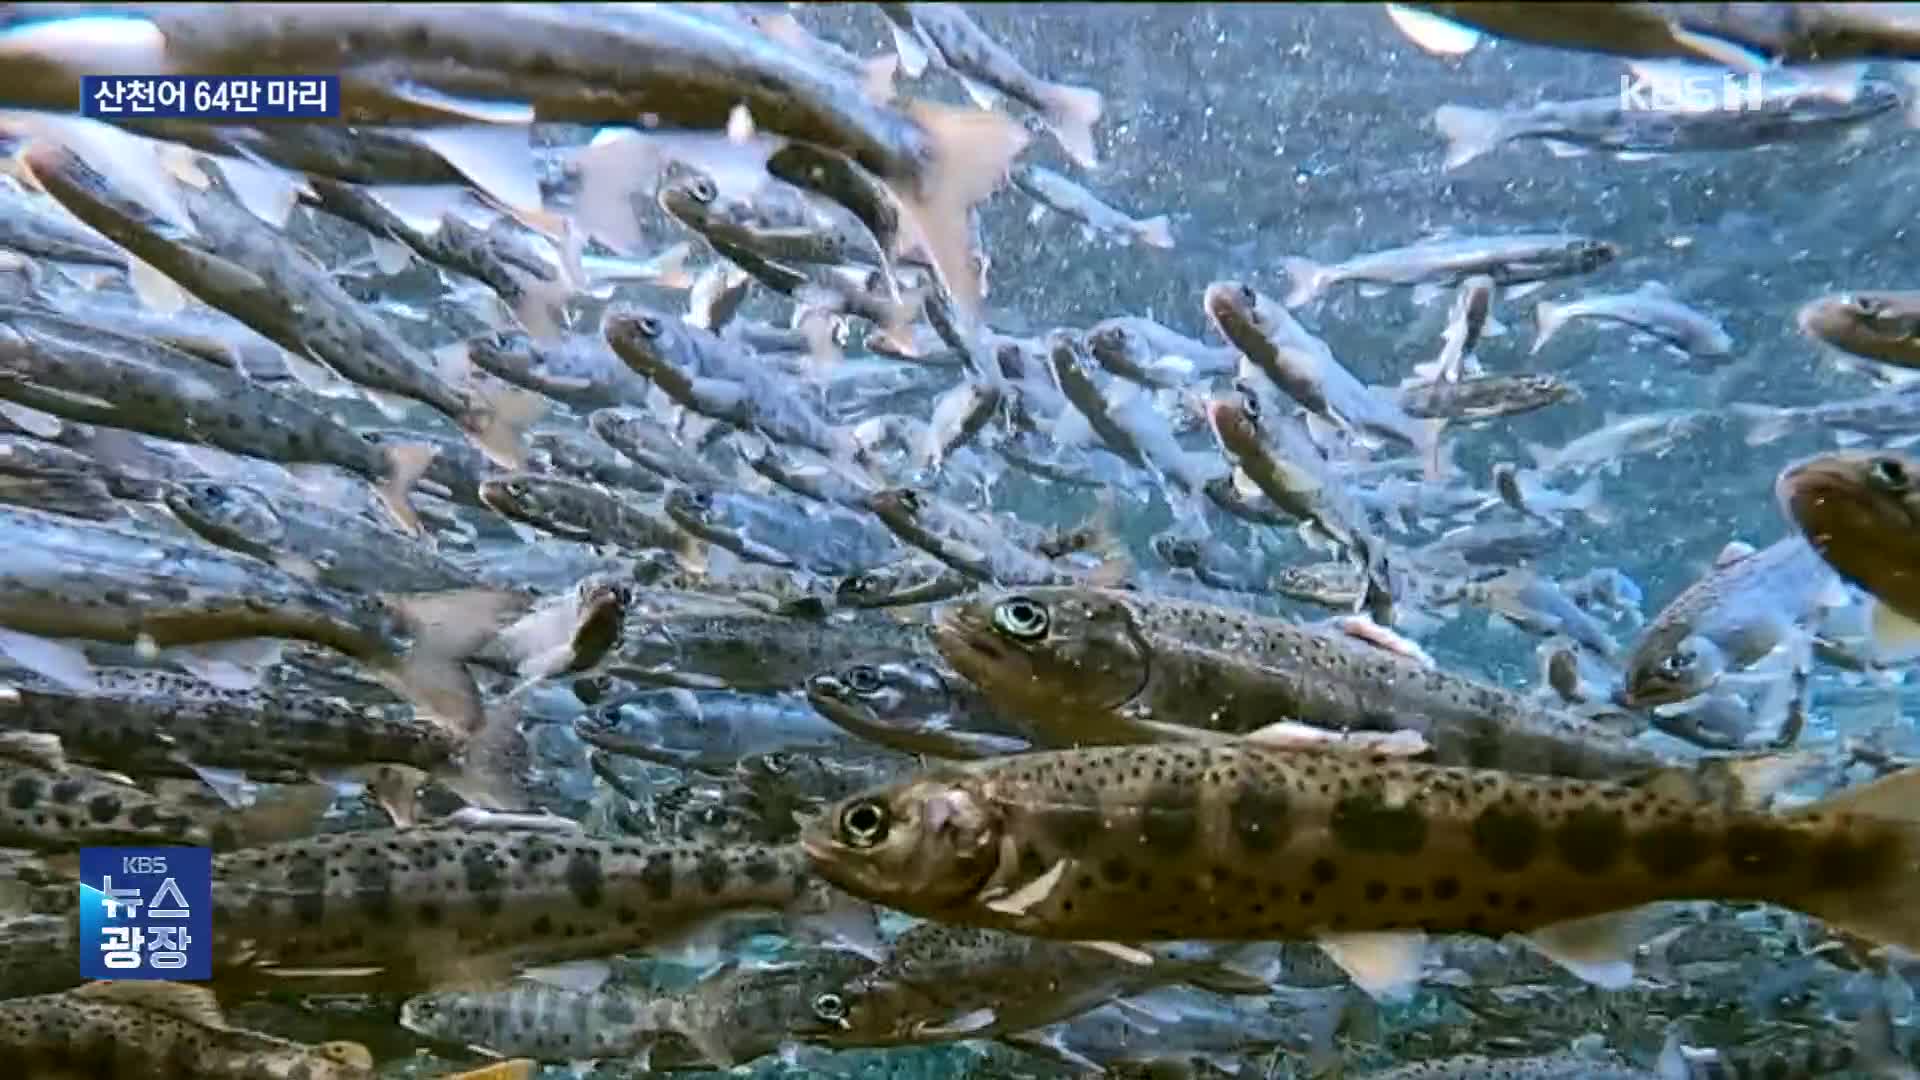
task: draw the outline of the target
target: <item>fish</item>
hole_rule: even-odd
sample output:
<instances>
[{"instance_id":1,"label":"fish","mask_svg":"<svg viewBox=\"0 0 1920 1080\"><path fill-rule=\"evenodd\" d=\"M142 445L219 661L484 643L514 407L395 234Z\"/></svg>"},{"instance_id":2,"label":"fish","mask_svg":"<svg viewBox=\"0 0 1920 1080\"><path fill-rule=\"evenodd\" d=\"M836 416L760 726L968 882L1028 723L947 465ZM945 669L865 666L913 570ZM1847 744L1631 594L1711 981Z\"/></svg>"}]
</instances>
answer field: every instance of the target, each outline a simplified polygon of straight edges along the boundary
<instances>
[{"instance_id":1,"label":"fish","mask_svg":"<svg viewBox=\"0 0 1920 1080\"><path fill-rule=\"evenodd\" d=\"M1037 112L1068 155L1083 168L1098 167L1093 128L1104 106L1100 92L1088 88L1046 81L1027 71L1015 57L974 22L963 6L952 3L882 3L879 8L894 27L896 43L909 36L921 43L923 54L939 61L959 78L971 98L983 108L995 108L1002 94Z\"/></svg>"},{"instance_id":2,"label":"fish","mask_svg":"<svg viewBox=\"0 0 1920 1080\"><path fill-rule=\"evenodd\" d=\"M435 450L422 442L372 443L302 398L279 393L241 375L162 344L26 308L0 306L0 394L28 405L41 403L82 422L99 423L165 438L211 445L231 452L292 465L334 465L369 480L395 522L416 534L422 529L408 493L431 466Z\"/></svg>"},{"instance_id":3,"label":"fish","mask_svg":"<svg viewBox=\"0 0 1920 1080\"><path fill-rule=\"evenodd\" d=\"M542 399L516 391L484 392L452 386L440 379L432 362L347 294L308 257L256 219L214 195L187 184L180 187L198 231L193 237L176 236L117 194L110 181L56 143L31 147L25 159L36 180L80 218L211 305L236 317L295 356L304 357L369 390L427 404L453 421L496 461L512 468L521 462L520 432L545 409Z\"/></svg>"},{"instance_id":4,"label":"fish","mask_svg":"<svg viewBox=\"0 0 1920 1080\"><path fill-rule=\"evenodd\" d=\"M1660 455L1705 426L1708 414L1705 410L1681 408L1623 417L1609 415L1602 427L1578 436L1557 449L1530 442L1522 443L1542 474L1565 470L1603 469L1616 473L1625 457L1638 454Z\"/></svg>"},{"instance_id":5,"label":"fish","mask_svg":"<svg viewBox=\"0 0 1920 1080\"><path fill-rule=\"evenodd\" d=\"M1920 432L1920 397L1897 389L1855 399L1796 406L1782 406L1737 402L1727 405L1728 414L1745 427L1744 441L1747 446L1768 445L1795 431L1809 429L1832 432L1841 445L1855 445L1873 439L1891 447L1901 445Z\"/></svg>"},{"instance_id":6,"label":"fish","mask_svg":"<svg viewBox=\"0 0 1920 1080\"><path fill-rule=\"evenodd\" d=\"M1048 556L997 530L998 521L938 500L908 487L882 489L866 497L865 506L904 542L927 553L958 572L982 582L1052 584L1120 576L1125 563L1111 559L1098 568L1084 569Z\"/></svg>"},{"instance_id":7,"label":"fish","mask_svg":"<svg viewBox=\"0 0 1920 1080\"><path fill-rule=\"evenodd\" d=\"M1920 293L1892 291L1864 291L1823 296L1804 303L1795 316L1797 326L1804 335L1849 354L1904 368L1920 368Z\"/></svg>"},{"instance_id":8,"label":"fish","mask_svg":"<svg viewBox=\"0 0 1920 1080\"><path fill-rule=\"evenodd\" d=\"M947 759L975 759L1022 752L1034 746L1019 726L1001 720L982 694L954 673L926 660L912 660L854 665L809 677L806 686L807 700L820 715L857 737L901 752Z\"/></svg>"},{"instance_id":9,"label":"fish","mask_svg":"<svg viewBox=\"0 0 1920 1080\"><path fill-rule=\"evenodd\" d=\"M318 836L216 855L214 869L215 979L260 977L283 987L301 987L302 971L367 968L372 971L342 984L402 992L502 982L515 973L672 941L731 913L747 911L822 913L833 900L822 895L797 848L764 846L647 845L528 829L480 830L432 825Z\"/></svg>"},{"instance_id":10,"label":"fish","mask_svg":"<svg viewBox=\"0 0 1920 1080\"><path fill-rule=\"evenodd\" d=\"M1606 778L1638 774L1659 766L1655 755L1557 710L1542 710L1503 688L1432 668L1342 630L1317 629L1228 608L1112 590L1055 587L1000 590L944 608L929 632L944 661L982 692L992 706L1052 746L1205 741L1205 734L1248 735L1289 719L1331 731L1409 731L1418 733L1442 763L1499 767L1525 773Z\"/></svg>"},{"instance_id":11,"label":"fish","mask_svg":"<svg viewBox=\"0 0 1920 1080\"><path fill-rule=\"evenodd\" d=\"M252 557L301 578L331 588L354 592L428 592L477 587L478 577L415 540L362 517L311 502L292 492L270 494L249 486L208 480L173 483L162 496L167 507L181 523L209 543Z\"/></svg>"},{"instance_id":12,"label":"fish","mask_svg":"<svg viewBox=\"0 0 1920 1080\"><path fill-rule=\"evenodd\" d=\"M1064 940L1120 940L1316 938L1366 987L1403 986L1419 973L1421 931L1484 935L1523 934L1544 954L1600 986L1623 987L1632 979L1630 911L1650 902L1723 897L1775 901L1872 940L1895 944L1920 940L1920 922L1896 898L1912 891L1916 834L1913 793L1920 771L1909 770L1780 814L1744 809L1685 784L1649 787L1377 760L1364 755L1282 750L1243 743L1211 747L1132 746L1058 751L943 767L847 799L805 827L801 843L817 873L855 896L940 922Z\"/></svg>"},{"instance_id":13,"label":"fish","mask_svg":"<svg viewBox=\"0 0 1920 1080\"><path fill-rule=\"evenodd\" d=\"M1804 538L1793 534L1759 551L1735 549L1723 552L1708 573L1674 598L1643 630L1622 664L1624 677L1615 702L1634 709L1677 702L1711 689L1726 673L1746 668L1783 644L1792 644L1824 610L1845 606L1850 601L1832 570Z\"/></svg>"},{"instance_id":14,"label":"fish","mask_svg":"<svg viewBox=\"0 0 1920 1080\"><path fill-rule=\"evenodd\" d=\"M321 587L254 560L200 544L183 544L27 510L0 507L0 535L16 537L18 553L0 587L0 625L29 634L134 643L143 639L161 647L258 638L299 639L336 650L360 662L420 708L461 732L477 732L487 723L474 681L460 664L524 604L516 594L484 589L373 595L346 593Z\"/></svg>"},{"instance_id":15,"label":"fish","mask_svg":"<svg viewBox=\"0 0 1920 1080\"><path fill-rule=\"evenodd\" d=\"M837 611L823 618L795 618L729 599L688 592L637 589L617 646L605 665L606 672L652 684L700 690L730 689L741 692L800 690L812 674L863 660L870 662L921 657L928 649L919 611L911 608Z\"/></svg>"},{"instance_id":16,"label":"fish","mask_svg":"<svg viewBox=\"0 0 1920 1080\"><path fill-rule=\"evenodd\" d=\"M684 531L754 562L839 578L892 562L905 553L891 533L871 517L838 507L729 490L682 487L667 494L663 506L668 517Z\"/></svg>"},{"instance_id":17,"label":"fish","mask_svg":"<svg viewBox=\"0 0 1920 1080\"><path fill-rule=\"evenodd\" d=\"M1436 421L1417 421L1406 415L1392 399L1367 387L1339 363L1325 343L1305 330L1284 308L1242 283L1217 281L1207 287L1203 303L1212 323L1263 375L1311 413L1359 434L1391 438L1415 449L1428 464L1429 476L1438 477L1442 468L1439 439L1444 425Z\"/></svg>"},{"instance_id":18,"label":"fish","mask_svg":"<svg viewBox=\"0 0 1920 1080\"><path fill-rule=\"evenodd\" d=\"M1447 142L1445 167L1456 168L1512 141L1540 139L1559 152L1596 150L1625 155L1660 155L1689 152L1741 150L1812 138L1854 128L1903 105L1902 91L1890 81L1866 80L1843 95L1827 93L1798 79L1786 78L1739 86L1739 108L1663 108L1664 98L1649 93L1649 108L1622 108L1622 94L1569 101L1548 101L1513 110L1490 110L1450 104L1436 108L1431 121ZM1701 74L1719 84L1718 73L1702 67Z\"/></svg>"},{"instance_id":19,"label":"fish","mask_svg":"<svg viewBox=\"0 0 1920 1080\"><path fill-rule=\"evenodd\" d=\"M1471 422L1521 415L1559 404L1579 401L1583 396L1575 385L1551 373L1485 375L1452 381L1437 381L1402 387L1396 395L1401 409L1411 418Z\"/></svg>"},{"instance_id":20,"label":"fish","mask_svg":"<svg viewBox=\"0 0 1920 1080\"><path fill-rule=\"evenodd\" d=\"M1879 650L1898 656L1916 635L1909 626L1920 619L1920 596L1908 584L1904 568L1914 512L1914 486L1920 467L1910 456L1888 451L1852 451L1827 454L1799 460L1784 468L1775 482L1776 502L1820 560L1844 579L1875 597L1872 632Z\"/></svg>"},{"instance_id":21,"label":"fish","mask_svg":"<svg viewBox=\"0 0 1920 1080\"><path fill-rule=\"evenodd\" d=\"M1189 981L1257 995L1269 989L1257 973L1237 971L1230 963L1163 957L1127 948L1103 949L1080 943L1055 942L980 929L923 923L901 935L878 968L856 976L816 1000L816 1021L801 1028L809 1040L836 1047L915 1045L1008 1035L1062 1021L1112 999L1157 986Z\"/></svg>"},{"instance_id":22,"label":"fish","mask_svg":"<svg viewBox=\"0 0 1920 1080\"><path fill-rule=\"evenodd\" d=\"M971 590L976 584L975 579L931 557L915 556L883 566L869 569L842 579L834 588L837 605L854 608L876 608L940 602Z\"/></svg>"},{"instance_id":23,"label":"fish","mask_svg":"<svg viewBox=\"0 0 1920 1080\"><path fill-rule=\"evenodd\" d=\"M636 409L599 409L587 417L589 429L606 444L637 464L671 482L702 488L724 487L730 479L690 449L682 445L669 430L649 415Z\"/></svg>"},{"instance_id":24,"label":"fish","mask_svg":"<svg viewBox=\"0 0 1920 1080\"><path fill-rule=\"evenodd\" d=\"M1081 222L1095 232L1115 240L1164 249L1173 248L1174 240L1168 218L1164 214L1144 219L1136 219L1108 205L1087 189L1059 173L1031 163L1020 163L1009 173L1013 185L1039 205Z\"/></svg>"},{"instance_id":25,"label":"fish","mask_svg":"<svg viewBox=\"0 0 1920 1080\"><path fill-rule=\"evenodd\" d=\"M1232 346L1214 346L1190 338L1143 316L1122 316L1103 320L1088 328L1083 336L1090 354L1109 373L1144 385L1171 387L1185 386L1191 379L1233 375L1240 355Z\"/></svg>"},{"instance_id":26,"label":"fish","mask_svg":"<svg viewBox=\"0 0 1920 1080\"><path fill-rule=\"evenodd\" d=\"M605 408L646 407L647 383L624 365L599 334L571 335L556 343L542 343L520 330L505 330L468 338L465 353L473 365L493 376L548 397L582 414Z\"/></svg>"},{"instance_id":27,"label":"fish","mask_svg":"<svg viewBox=\"0 0 1920 1080\"><path fill-rule=\"evenodd\" d=\"M1292 287L1284 303L1289 309L1309 303L1335 285L1353 280L1383 286L1457 285L1469 277L1485 275L1498 285L1520 285L1593 272L1616 259L1621 251L1611 242L1562 233L1530 233L1490 237L1474 236L1436 239L1357 257L1338 264L1324 265L1303 257L1288 257L1282 261Z\"/></svg>"},{"instance_id":28,"label":"fish","mask_svg":"<svg viewBox=\"0 0 1920 1080\"><path fill-rule=\"evenodd\" d=\"M1721 324L1681 302L1665 286L1650 281L1631 292L1587 297L1560 303L1542 301L1535 310L1537 333L1530 352L1537 354L1570 320L1593 318L1621 323L1652 336L1695 358L1708 359L1728 357L1735 344Z\"/></svg>"},{"instance_id":29,"label":"fish","mask_svg":"<svg viewBox=\"0 0 1920 1080\"><path fill-rule=\"evenodd\" d=\"M542 471L634 494L650 495L664 492L666 485L658 474L630 463L618 452L591 433L559 428L549 428L532 432L529 437L530 464Z\"/></svg>"},{"instance_id":30,"label":"fish","mask_svg":"<svg viewBox=\"0 0 1920 1080\"><path fill-rule=\"evenodd\" d=\"M796 696L781 696L720 690L695 692L682 689L655 690L608 700L573 721L574 732L587 743L604 750L681 768L718 772L751 755L787 751L827 751L845 749L845 732L824 720Z\"/></svg>"},{"instance_id":31,"label":"fish","mask_svg":"<svg viewBox=\"0 0 1920 1080\"><path fill-rule=\"evenodd\" d=\"M369 1080L374 1076L373 1057L365 1045L344 1040L308 1045L235 1026L225 1018L212 990L203 986L167 981L95 982L59 993L0 1001L0 1042L10 1058L33 1075L176 1078L202 1080L305 1076L311 1080Z\"/></svg>"},{"instance_id":32,"label":"fish","mask_svg":"<svg viewBox=\"0 0 1920 1080\"><path fill-rule=\"evenodd\" d=\"M698 543L679 530L660 508L637 500L628 500L604 488L575 481L527 473L508 473L487 478L480 486L481 498L489 507L506 516L563 537L635 550L666 549L686 556L696 550Z\"/></svg>"}]
</instances>

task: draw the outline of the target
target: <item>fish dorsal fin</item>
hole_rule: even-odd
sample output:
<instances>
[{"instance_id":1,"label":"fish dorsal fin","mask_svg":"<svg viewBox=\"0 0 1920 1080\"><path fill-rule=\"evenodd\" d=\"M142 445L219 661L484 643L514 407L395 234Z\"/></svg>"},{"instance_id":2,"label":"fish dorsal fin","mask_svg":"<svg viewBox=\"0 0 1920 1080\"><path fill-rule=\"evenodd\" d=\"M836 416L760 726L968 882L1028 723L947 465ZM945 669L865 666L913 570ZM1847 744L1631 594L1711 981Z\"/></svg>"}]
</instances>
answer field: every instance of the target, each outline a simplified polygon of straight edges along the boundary
<instances>
[{"instance_id":1,"label":"fish dorsal fin","mask_svg":"<svg viewBox=\"0 0 1920 1080\"><path fill-rule=\"evenodd\" d=\"M1422 968L1425 949L1425 934L1415 932L1368 932L1322 935L1317 939L1331 960L1350 976L1358 987L1377 1000L1405 999L1416 987Z\"/></svg>"},{"instance_id":2,"label":"fish dorsal fin","mask_svg":"<svg viewBox=\"0 0 1920 1080\"><path fill-rule=\"evenodd\" d=\"M952 1017L942 1022L924 1022L916 1027L916 1034L929 1037L962 1036L971 1035L994 1025L998 1019L995 1010L990 1007L981 1007Z\"/></svg>"},{"instance_id":3,"label":"fish dorsal fin","mask_svg":"<svg viewBox=\"0 0 1920 1080\"><path fill-rule=\"evenodd\" d=\"M1752 556L1757 550L1753 545L1740 540L1734 540L1727 543L1714 558L1712 565L1713 569L1723 569Z\"/></svg>"},{"instance_id":4,"label":"fish dorsal fin","mask_svg":"<svg viewBox=\"0 0 1920 1080\"><path fill-rule=\"evenodd\" d=\"M1524 939L1537 951L1580 979L1603 989L1620 990L1631 984L1634 974L1632 958L1635 950L1636 912L1627 911L1565 921L1535 930Z\"/></svg>"},{"instance_id":5,"label":"fish dorsal fin","mask_svg":"<svg viewBox=\"0 0 1920 1080\"><path fill-rule=\"evenodd\" d=\"M452 1073L441 1074L440 1080L529 1080L534 1074L538 1064L531 1059L522 1058L495 1063L475 1069Z\"/></svg>"},{"instance_id":6,"label":"fish dorsal fin","mask_svg":"<svg viewBox=\"0 0 1920 1080\"><path fill-rule=\"evenodd\" d=\"M67 765L61 741L57 734L20 731L0 732L0 758L9 759L56 772L64 771Z\"/></svg>"},{"instance_id":7,"label":"fish dorsal fin","mask_svg":"<svg viewBox=\"0 0 1920 1080\"><path fill-rule=\"evenodd\" d=\"M207 988L183 983L160 981L119 981L89 983L73 991L73 995L101 1002L126 1006L164 1014L207 1027L222 1028L227 1024L214 993Z\"/></svg>"}]
</instances>

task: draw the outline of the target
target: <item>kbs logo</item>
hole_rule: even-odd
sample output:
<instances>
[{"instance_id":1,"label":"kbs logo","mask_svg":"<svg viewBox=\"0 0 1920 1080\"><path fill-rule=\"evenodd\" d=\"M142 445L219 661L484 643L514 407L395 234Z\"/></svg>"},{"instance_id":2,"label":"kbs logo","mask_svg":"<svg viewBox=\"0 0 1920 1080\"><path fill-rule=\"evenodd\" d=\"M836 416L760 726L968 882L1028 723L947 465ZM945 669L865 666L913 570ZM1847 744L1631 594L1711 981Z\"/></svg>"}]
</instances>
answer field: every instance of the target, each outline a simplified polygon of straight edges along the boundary
<instances>
[{"instance_id":1,"label":"kbs logo","mask_svg":"<svg viewBox=\"0 0 1920 1080\"><path fill-rule=\"evenodd\" d=\"M135 979L203 980L211 978L211 851L206 848L180 847L131 848L90 846L81 850L81 977L102 980Z\"/></svg>"}]
</instances>

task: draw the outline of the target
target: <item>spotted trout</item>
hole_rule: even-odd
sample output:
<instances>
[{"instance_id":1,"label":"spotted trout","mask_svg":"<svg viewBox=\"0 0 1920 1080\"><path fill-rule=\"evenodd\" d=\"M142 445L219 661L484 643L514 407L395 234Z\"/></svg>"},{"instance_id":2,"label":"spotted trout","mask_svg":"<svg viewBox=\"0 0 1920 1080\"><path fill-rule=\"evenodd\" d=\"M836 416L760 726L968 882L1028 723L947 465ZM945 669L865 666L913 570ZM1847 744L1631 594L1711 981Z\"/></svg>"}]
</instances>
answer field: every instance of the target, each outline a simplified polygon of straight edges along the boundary
<instances>
[{"instance_id":1,"label":"spotted trout","mask_svg":"<svg viewBox=\"0 0 1920 1080\"><path fill-rule=\"evenodd\" d=\"M1805 911L1851 933L1908 949L1920 944L1920 769L1910 769L1780 814L1746 810L1692 783L1617 784L1403 763L1350 752L1304 752L1241 744L1217 747L1136 746L1041 753L942 768L847 799L807 825L800 841L820 875L853 894L923 918L1052 938L1102 941L1318 937L1355 977L1418 959L1411 931L1530 935L1541 951L1601 985L1623 986L1632 977L1631 939L1618 914L1657 900L1762 900Z\"/></svg>"}]
</instances>

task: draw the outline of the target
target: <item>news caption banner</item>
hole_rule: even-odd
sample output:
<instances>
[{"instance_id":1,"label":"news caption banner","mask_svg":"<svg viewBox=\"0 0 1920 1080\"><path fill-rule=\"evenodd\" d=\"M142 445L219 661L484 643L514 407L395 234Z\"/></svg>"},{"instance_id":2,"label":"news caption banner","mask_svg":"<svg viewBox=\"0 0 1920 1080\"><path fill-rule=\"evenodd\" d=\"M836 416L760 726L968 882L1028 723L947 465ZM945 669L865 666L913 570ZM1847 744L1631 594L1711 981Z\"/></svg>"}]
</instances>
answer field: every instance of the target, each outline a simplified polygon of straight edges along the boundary
<instances>
[{"instance_id":1,"label":"news caption banner","mask_svg":"<svg viewBox=\"0 0 1920 1080\"><path fill-rule=\"evenodd\" d=\"M98 980L207 980L212 978L212 853L208 847L83 847L80 880L81 978Z\"/></svg>"},{"instance_id":2,"label":"news caption banner","mask_svg":"<svg viewBox=\"0 0 1920 1080\"><path fill-rule=\"evenodd\" d=\"M132 118L176 118L227 121L334 119L341 115L339 76L246 76L90 75L82 77L80 110L84 117L105 120Z\"/></svg>"}]
</instances>

